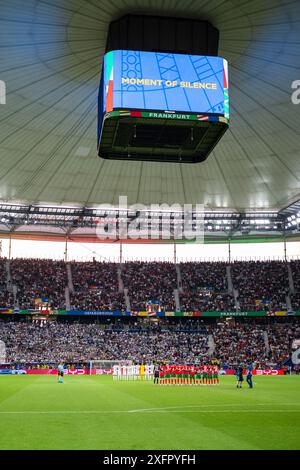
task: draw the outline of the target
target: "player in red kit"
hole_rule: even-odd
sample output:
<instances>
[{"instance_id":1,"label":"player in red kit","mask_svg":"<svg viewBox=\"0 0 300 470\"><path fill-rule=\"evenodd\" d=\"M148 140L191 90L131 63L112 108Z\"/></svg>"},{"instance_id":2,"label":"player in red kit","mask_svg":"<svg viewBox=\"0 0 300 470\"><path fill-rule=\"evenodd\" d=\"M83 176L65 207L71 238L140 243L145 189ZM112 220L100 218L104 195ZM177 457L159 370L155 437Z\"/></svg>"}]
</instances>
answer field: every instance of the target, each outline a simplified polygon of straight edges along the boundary
<instances>
[{"instance_id":1,"label":"player in red kit","mask_svg":"<svg viewBox=\"0 0 300 470\"><path fill-rule=\"evenodd\" d=\"M218 367L216 364L213 369L213 383L215 384L219 384L219 372Z\"/></svg>"}]
</instances>

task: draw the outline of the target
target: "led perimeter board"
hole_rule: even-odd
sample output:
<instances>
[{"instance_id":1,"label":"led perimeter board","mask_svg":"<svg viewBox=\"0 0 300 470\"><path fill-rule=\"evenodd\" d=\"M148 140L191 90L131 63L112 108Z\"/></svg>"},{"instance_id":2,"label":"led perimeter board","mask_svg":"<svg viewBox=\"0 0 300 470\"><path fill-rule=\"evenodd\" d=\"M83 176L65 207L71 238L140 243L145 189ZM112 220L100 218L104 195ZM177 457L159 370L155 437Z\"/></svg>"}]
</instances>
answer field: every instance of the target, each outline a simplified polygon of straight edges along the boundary
<instances>
[{"instance_id":1,"label":"led perimeter board","mask_svg":"<svg viewBox=\"0 0 300 470\"><path fill-rule=\"evenodd\" d=\"M115 50L105 53L99 92L98 115L98 153L101 158L114 159L160 161L196 163L205 160L219 140L228 128L229 120L228 62L221 57L155 52L123 50Z\"/></svg>"}]
</instances>

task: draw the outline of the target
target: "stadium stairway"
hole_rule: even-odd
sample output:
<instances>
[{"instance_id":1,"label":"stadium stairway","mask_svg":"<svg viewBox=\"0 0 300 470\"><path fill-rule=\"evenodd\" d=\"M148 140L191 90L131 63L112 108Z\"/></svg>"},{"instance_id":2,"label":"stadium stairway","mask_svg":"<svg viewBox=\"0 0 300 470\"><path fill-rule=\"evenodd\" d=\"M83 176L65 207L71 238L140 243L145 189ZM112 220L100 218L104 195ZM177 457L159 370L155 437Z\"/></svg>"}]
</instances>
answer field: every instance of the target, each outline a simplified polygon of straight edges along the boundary
<instances>
[{"instance_id":1,"label":"stadium stairway","mask_svg":"<svg viewBox=\"0 0 300 470\"><path fill-rule=\"evenodd\" d=\"M65 290L65 298L66 308L67 310L71 310L70 293L69 287L66 287Z\"/></svg>"},{"instance_id":2,"label":"stadium stairway","mask_svg":"<svg viewBox=\"0 0 300 470\"><path fill-rule=\"evenodd\" d=\"M238 290L234 288L232 280L231 271L231 267L229 264L227 267L226 265L226 270L228 289L228 293L232 294L234 298L235 306L236 310L238 310L240 309L239 294Z\"/></svg>"},{"instance_id":3,"label":"stadium stairway","mask_svg":"<svg viewBox=\"0 0 300 470\"><path fill-rule=\"evenodd\" d=\"M291 267L290 262L287 262L288 275L289 283L289 291L286 298L286 305L288 310L293 310L293 306L294 296L296 293L296 291L293 277L293 273Z\"/></svg>"},{"instance_id":4,"label":"stadium stairway","mask_svg":"<svg viewBox=\"0 0 300 470\"><path fill-rule=\"evenodd\" d=\"M214 339L212 334L211 333L208 337L208 354L210 357L214 355L215 349L215 344Z\"/></svg>"},{"instance_id":5,"label":"stadium stairway","mask_svg":"<svg viewBox=\"0 0 300 470\"><path fill-rule=\"evenodd\" d=\"M239 293L240 292L236 289L233 289L233 295L235 303L235 307L237 311L240 310Z\"/></svg>"},{"instance_id":6,"label":"stadium stairway","mask_svg":"<svg viewBox=\"0 0 300 470\"><path fill-rule=\"evenodd\" d=\"M233 292L233 286L231 274L231 266L229 265L227 266L226 267L227 282L228 286L228 292L231 293Z\"/></svg>"},{"instance_id":7,"label":"stadium stairway","mask_svg":"<svg viewBox=\"0 0 300 470\"><path fill-rule=\"evenodd\" d=\"M122 265L120 265L117 270L118 282L118 292L124 294L124 300L126 308L126 311L131 311L131 305L128 288L125 288L124 286L124 282L122 278Z\"/></svg>"},{"instance_id":8,"label":"stadium stairway","mask_svg":"<svg viewBox=\"0 0 300 470\"><path fill-rule=\"evenodd\" d=\"M124 283L122 277L122 271L120 266L117 270L118 282L118 289L119 293L125 292L124 291Z\"/></svg>"},{"instance_id":9,"label":"stadium stairway","mask_svg":"<svg viewBox=\"0 0 300 470\"><path fill-rule=\"evenodd\" d=\"M288 311L292 310L292 306L290 294L288 293L286 297L286 307Z\"/></svg>"},{"instance_id":10,"label":"stadium stairway","mask_svg":"<svg viewBox=\"0 0 300 470\"><path fill-rule=\"evenodd\" d=\"M179 312L181 311L180 300L179 295L179 291L180 290L176 289L174 291L174 297L175 301L176 311Z\"/></svg>"},{"instance_id":11,"label":"stadium stairway","mask_svg":"<svg viewBox=\"0 0 300 470\"><path fill-rule=\"evenodd\" d=\"M264 342L266 350L266 353L269 354L270 349L268 337L268 334L265 330L263 333L264 338Z\"/></svg>"},{"instance_id":12,"label":"stadium stairway","mask_svg":"<svg viewBox=\"0 0 300 470\"><path fill-rule=\"evenodd\" d=\"M18 289L17 285L13 284L12 286L12 290L14 301L14 307L16 308L20 308L19 303L17 295Z\"/></svg>"},{"instance_id":13,"label":"stadium stairway","mask_svg":"<svg viewBox=\"0 0 300 470\"><path fill-rule=\"evenodd\" d=\"M294 282L293 279L292 270L290 264L290 262L288 262L287 265L288 272L289 284L289 290L290 294L294 294L295 292Z\"/></svg>"},{"instance_id":14,"label":"stadium stairway","mask_svg":"<svg viewBox=\"0 0 300 470\"><path fill-rule=\"evenodd\" d=\"M70 263L67 263L66 265L67 273L68 283L69 293L74 293L74 288L72 276L72 272Z\"/></svg>"},{"instance_id":15,"label":"stadium stairway","mask_svg":"<svg viewBox=\"0 0 300 470\"><path fill-rule=\"evenodd\" d=\"M126 308L127 311L131 311L130 296L129 298L128 289L126 288L124 288L124 297Z\"/></svg>"},{"instance_id":16,"label":"stadium stairway","mask_svg":"<svg viewBox=\"0 0 300 470\"><path fill-rule=\"evenodd\" d=\"M177 264L175 265L177 277L177 282L178 292L181 293L183 292L182 283L182 279L181 274L180 265Z\"/></svg>"}]
</instances>

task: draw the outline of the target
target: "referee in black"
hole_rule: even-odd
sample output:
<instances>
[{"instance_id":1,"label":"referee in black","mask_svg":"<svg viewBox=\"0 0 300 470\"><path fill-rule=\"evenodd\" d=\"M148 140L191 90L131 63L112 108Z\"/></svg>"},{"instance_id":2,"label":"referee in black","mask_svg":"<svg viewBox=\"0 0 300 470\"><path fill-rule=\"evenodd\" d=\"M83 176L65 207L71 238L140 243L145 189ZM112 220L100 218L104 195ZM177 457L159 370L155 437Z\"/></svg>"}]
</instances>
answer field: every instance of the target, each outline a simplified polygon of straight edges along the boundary
<instances>
[{"instance_id":1,"label":"referee in black","mask_svg":"<svg viewBox=\"0 0 300 470\"><path fill-rule=\"evenodd\" d=\"M155 365L154 372L154 384L159 384L159 378L160 368L156 366Z\"/></svg>"},{"instance_id":2,"label":"referee in black","mask_svg":"<svg viewBox=\"0 0 300 470\"><path fill-rule=\"evenodd\" d=\"M243 369L242 365L238 367L237 374L237 388L242 388L242 382L244 381L243 374Z\"/></svg>"}]
</instances>

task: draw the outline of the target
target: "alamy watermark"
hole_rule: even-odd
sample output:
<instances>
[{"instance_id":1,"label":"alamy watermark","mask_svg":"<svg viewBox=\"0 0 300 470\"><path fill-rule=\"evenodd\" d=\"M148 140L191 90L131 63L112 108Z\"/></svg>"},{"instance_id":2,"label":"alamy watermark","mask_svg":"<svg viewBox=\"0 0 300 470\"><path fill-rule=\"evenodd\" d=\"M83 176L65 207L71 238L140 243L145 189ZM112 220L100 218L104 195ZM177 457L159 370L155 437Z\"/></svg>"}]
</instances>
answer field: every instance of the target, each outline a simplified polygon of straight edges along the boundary
<instances>
[{"instance_id":1,"label":"alamy watermark","mask_svg":"<svg viewBox=\"0 0 300 470\"><path fill-rule=\"evenodd\" d=\"M0 104L6 104L6 83L4 81L0 80Z\"/></svg>"},{"instance_id":2,"label":"alamy watermark","mask_svg":"<svg viewBox=\"0 0 300 470\"><path fill-rule=\"evenodd\" d=\"M300 80L296 80L292 82L291 88L295 90L292 94L291 96L291 100L293 104L298 105L300 104Z\"/></svg>"},{"instance_id":3,"label":"alamy watermark","mask_svg":"<svg viewBox=\"0 0 300 470\"><path fill-rule=\"evenodd\" d=\"M292 363L295 365L300 365L300 346L299 348L295 350L292 354L291 360L292 358Z\"/></svg>"},{"instance_id":4,"label":"alamy watermark","mask_svg":"<svg viewBox=\"0 0 300 470\"><path fill-rule=\"evenodd\" d=\"M204 204L187 204L183 205L177 204L151 204L149 207L142 204L135 204L128 206L127 196L119 196L119 203L117 207L115 206L104 204L98 207L103 213L97 220L96 234L99 239L106 239L115 240L119 239L144 240L159 240L163 239L168 240L193 240L203 244L204 238Z\"/></svg>"}]
</instances>

